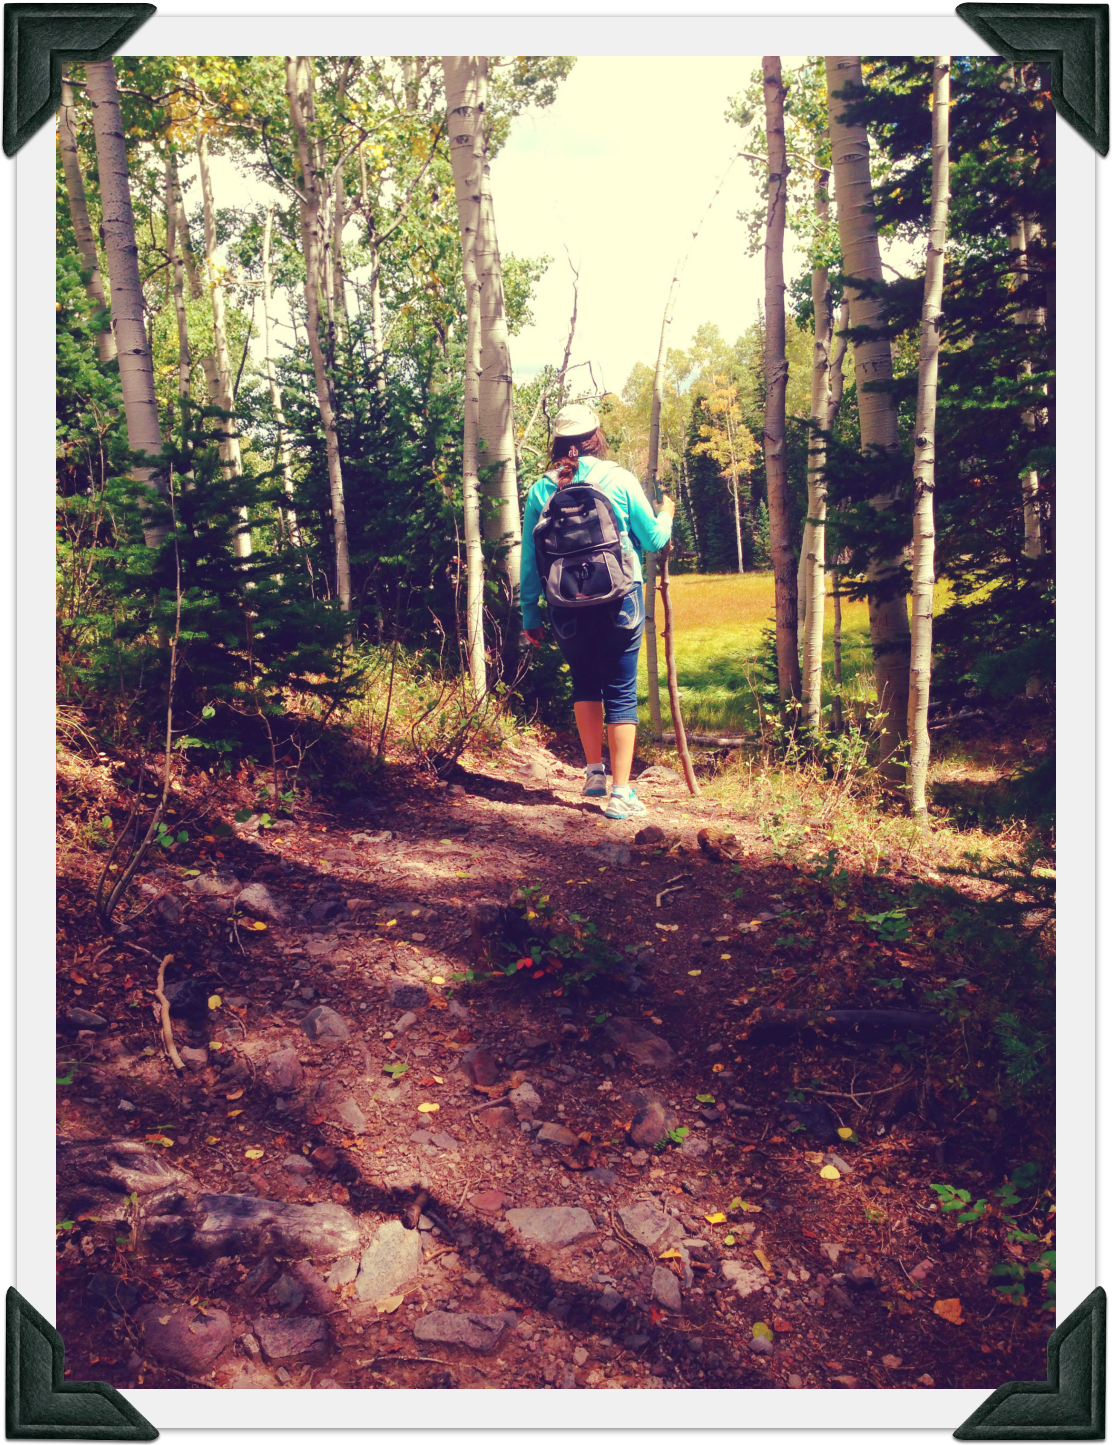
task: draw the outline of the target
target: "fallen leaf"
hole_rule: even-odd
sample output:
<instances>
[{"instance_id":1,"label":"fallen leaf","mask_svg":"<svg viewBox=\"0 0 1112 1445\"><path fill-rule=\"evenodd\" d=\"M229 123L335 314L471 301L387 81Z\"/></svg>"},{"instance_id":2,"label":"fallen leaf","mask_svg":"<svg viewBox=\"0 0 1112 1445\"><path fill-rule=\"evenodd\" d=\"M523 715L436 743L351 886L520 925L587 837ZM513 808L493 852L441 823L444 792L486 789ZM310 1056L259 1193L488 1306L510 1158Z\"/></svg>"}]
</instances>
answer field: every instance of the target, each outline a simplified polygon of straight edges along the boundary
<instances>
[{"instance_id":1,"label":"fallen leaf","mask_svg":"<svg viewBox=\"0 0 1112 1445\"><path fill-rule=\"evenodd\" d=\"M917 1378L917 1382L927 1388L933 1388L935 1384L933 1377L929 1374L926 1373Z\"/></svg>"},{"instance_id":2,"label":"fallen leaf","mask_svg":"<svg viewBox=\"0 0 1112 1445\"><path fill-rule=\"evenodd\" d=\"M804 1157L807 1162L814 1165L821 1165L824 1156L821 1152L811 1151L805 1151Z\"/></svg>"},{"instance_id":3,"label":"fallen leaf","mask_svg":"<svg viewBox=\"0 0 1112 1445\"><path fill-rule=\"evenodd\" d=\"M759 1248L755 1248L753 1252L758 1261L767 1274L774 1275L774 1270L772 1264L763 1250Z\"/></svg>"},{"instance_id":4,"label":"fallen leaf","mask_svg":"<svg viewBox=\"0 0 1112 1445\"><path fill-rule=\"evenodd\" d=\"M835 1166L831 1165L825 1165L820 1171L820 1178L837 1181L841 1178L841 1174Z\"/></svg>"},{"instance_id":5,"label":"fallen leaf","mask_svg":"<svg viewBox=\"0 0 1112 1445\"><path fill-rule=\"evenodd\" d=\"M214 1040L210 1040L208 1046L211 1051L220 1051L224 1048L222 1042Z\"/></svg>"},{"instance_id":6,"label":"fallen leaf","mask_svg":"<svg viewBox=\"0 0 1112 1445\"><path fill-rule=\"evenodd\" d=\"M720 1073L724 1071L725 1067L724 1063L717 1063L713 1065L712 1072L716 1073Z\"/></svg>"},{"instance_id":7,"label":"fallen leaf","mask_svg":"<svg viewBox=\"0 0 1112 1445\"><path fill-rule=\"evenodd\" d=\"M700 968L695 970L689 970L688 975L692 977L696 977L701 976L702 971Z\"/></svg>"},{"instance_id":8,"label":"fallen leaf","mask_svg":"<svg viewBox=\"0 0 1112 1445\"><path fill-rule=\"evenodd\" d=\"M791 1332L793 1328L792 1324L788 1320L778 1316L774 1316L772 1322L773 1329L778 1333Z\"/></svg>"},{"instance_id":9,"label":"fallen leaf","mask_svg":"<svg viewBox=\"0 0 1112 1445\"><path fill-rule=\"evenodd\" d=\"M963 1323L961 1302L959 1298L936 1300L933 1306L933 1312L952 1324L959 1325Z\"/></svg>"},{"instance_id":10,"label":"fallen leaf","mask_svg":"<svg viewBox=\"0 0 1112 1445\"><path fill-rule=\"evenodd\" d=\"M736 1244L736 1237L732 1234L728 1234L722 1241L725 1246L732 1246Z\"/></svg>"},{"instance_id":11,"label":"fallen leaf","mask_svg":"<svg viewBox=\"0 0 1112 1445\"><path fill-rule=\"evenodd\" d=\"M399 1308L404 1301L404 1295L395 1295L380 1300L376 1305L376 1312L380 1314L392 1314Z\"/></svg>"},{"instance_id":12,"label":"fallen leaf","mask_svg":"<svg viewBox=\"0 0 1112 1445\"><path fill-rule=\"evenodd\" d=\"M239 1088L229 1093L225 1096L228 1101L233 1101L243 1096L244 1092L243 1088Z\"/></svg>"},{"instance_id":13,"label":"fallen leaf","mask_svg":"<svg viewBox=\"0 0 1112 1445\"><path fill-rule=\"evenodd\" d=\"M706 1222L713 1224L727 1223L727 1217L725 1213L719 1211L712 1214L708 1214L704 1216Z\"/></svg>"},{"instance_id":14,"label":"fallen leaf","mask_svg":"<svg viewBox=\"0 0 1112 1445\"><path fill-rule=\"evenodd\" d=\"M417 1106L418 1112L425 1113L432 1113L440 1110L440 1104L433 1102L423 1102Z\"/></svg>"},{"instance_id":15,"label":"fallen leaf","mask_svg":"<svg viewBox=\"0 0 1112 1445\"><path fill-rule=\"evenodd\" d=\"M752 1332L753 1338L761 1338L773 1341L773 1330L763 1321L757 1320L752 1327Z\"/></svg>"},{"instance_id":16,"label":"fallen leaf","mask_svg":"<svg viewBox=\"0 0 1112 1445\"><path fill-rule=\"evenodd\" d=\"M258 1159L263 1157L265 1152L264 1148L250 1148L244 1151L244 1157L250 1159Z\"/></svg>"},{"instance_id":17,"label":"fallen leaf","mask_svg":"<svg viewBox=\"0 0 1112 1445\"><path fill-rule=\"evenodd\" d=\"M237 1110L227 1111L227 1118L234 1118L243 1113L243 1109L235 1109Z\"/></svg>"},{"instance_id":18,"label":"fallen leaf","mask_svg":"<svg viewBox=\"0 0 1112 1445\"><path fill-rule=\"evenodd\" d=\"M172 1147L174 1141L163 1133L154 1133L143 1136L146 1142L154 1143L158 1143L166 1147Z\"/></svg>"},{"instance_id":19,"label":"fallen leaf","mask_svg":"<svg viewBox=\"0 0 1112 1445\"><path fill-rule=\"evenodd\" d=\"M220 1143L220 1136L207 1136L205 1139L205 1143L210 1146Z\"/></svg>"},{"instance_id":20,"label":"fallen leaf","mask_svg":"<svg viewBox=\"0 0 1112 1445\"><path fill-rule=\"evenodd\" d=\"M836 1130L838 1137L844 1140L850 1140L853 1138L854 1132L851 1128L843 1127Z\"/></svg>"},{"instance_id":21,"label":"fallen leaf","mask_svg":"<svg viewBox=\"0 0 1112 1445\"><path fill-rule=\"evenodd\" d=\"M214 994L208 997L208 1009L213 1010L220 1008L222 1003L221 995L217 994Z\"/></svg>"},{"instance_id":22,"label":"fallen leaf","mask_svg":"<svg viewBox=\"0 0 1112 1445\"><path fill-rule=\"evenodd\" d=\"M446 983L446 979L440 975L433 975L429 981L435 985L443 985Z\"/></svg>"},{"instance_id":23,"label":"fallen leaf","mask_svg":"<svg viewBox=\"0 0 1112 1445\"><path fill-rule=\"evenodd\" d=\"M442 1076L438 1076L434 1074L432 1078L434 1082L441 1085L444 1083L444 1079Z\"/></svg>"},{"instance_id":24,"label":"fallen leaf","mask_svg":"<svg viewBox=\"0 0 1112 1445\"><path fill-rule=\"evenodd\" d=\"M784 1136L772 1136L769 1142L772 1144L782 1144L786 1142Z\"/></svg>"},{"instance_id":25,"label":"fallen leaf","mask_svg":"<svg viewBox=\"0 0 1112 1445\"><path fill-rule=\"evenodd\" d=\"M679 1250L673 1248L665 1251L659 1257L660 1259L683 1258Z\"/></svg>"}]
</instances>

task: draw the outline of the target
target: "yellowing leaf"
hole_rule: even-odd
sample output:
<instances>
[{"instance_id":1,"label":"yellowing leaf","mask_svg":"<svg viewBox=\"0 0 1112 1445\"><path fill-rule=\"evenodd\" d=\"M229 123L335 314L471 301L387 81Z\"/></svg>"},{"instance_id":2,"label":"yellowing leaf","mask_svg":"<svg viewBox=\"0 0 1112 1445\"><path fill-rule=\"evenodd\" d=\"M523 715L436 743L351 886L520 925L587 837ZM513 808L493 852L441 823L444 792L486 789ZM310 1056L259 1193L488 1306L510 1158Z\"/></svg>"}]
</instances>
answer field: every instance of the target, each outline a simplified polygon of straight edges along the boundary
<instances>
[{"instance_id":1,"label":"yellowing leaf","mask_svg":"<svg viewBox=\"0 0 1112 1445\"><path fill-rule=\"evenodd\" d=\"M209 1145L214 1145L220 1142L220 1136L206 1136L205 1143Z\"/></svg>"},{"instance_id":2,"label":"yellowing leaf","mask_svg":"<svg viewBox=\"0 0 1112 1445\"><path fill-rule=\"evenodd\" d=\"M689 970L688 975L692 977L697 977L701 975L702 970L697 969L695 970Z\"/></svg>"},{"instance_id":3,"label":"yellowing leaf","mask_svg":"<svg viewBox=\"0 0 1112 1445\"><path fill-rule=\"evenodd\" d=\"M833 1165L825 1165L820 1171L820 1177L829 1180L839 1180L841 1177L839 1170Z\"/></svg>"},{"instance_id":4,"label":"yellowing leaf","mask_svg":"<svg viewBox=\"0 0 1112 1445\"><path fill-rule=\"evenodd\" d=\"M732 1246L736 1244L736 1237L732 1234L727 1234L723 1240L723 1244L727 1246Z\"/></svg>"},{"instance_id":5,"label":"yellowing leaf","mask_svg":"<svg viewBox=\"0 0 1112 1445\"><path fill-rule=\"evenodd\" d=\"M960 1298L935 1300L933 1307L933 1312L954 1325L959 1325L963 1323L962 1312L962 1306Z\"/></svg>"},{"instance_id":6,"label":"yellowing leaf","mask_svg":"<svg viewBox=\"0 0 1112 1445\"><path fill-rule=\"evenodd\" d=\"M772 1275L774 1272L772 1264L763 1250L759 1248L755 1248L753 1252L758 1261L767 1274Z\"/></svg>"},{"instance_id":7,"label":"yellowing leaf","mask_svg":"<svg viewBox=\"0 0 1112 1445\"><path fill-rule=\"evenodd\" d=\"M440 1108L440 1104L433 1102L423 1102L417 1106L418 1112L425 1113L430 1113L437 1112Z\"/></svg>"},{"instance_id":8,"label":"yellowing leaf","mask_svg":"<svg viewBox=\"0 0 1112 1445\"><path fill-rule=\"evenodd\" d=\"M244 1153L244 1157L250 1159L258 1159L264 1156L265 1150L262 1148L248 1148Z\"/></svg>"},{"instance_id":9,"label":"yellowing leaf","mask_svg":"<svg viewBox=\"0 0 1112 1445\"><path fill-rule=\"evenodd\" d=\"M713 1065L712 1072L716 1073L720 1073L724 1071L725 1067L724 1063L717 1063Z\"/></svg>"},{"instance_id":10,"label":"yellowing leaf","mask_svg":"<svg viewBox=\"0 0 1112 1445\"><path fill-rule=\"evenodd\" d=\"M225 1096L228 1101L233 1101L242 1097L244 1092L243 1088L239 1088L229 1093Z\"/></svg>"},{"instance_id":11,"label":"yellowing leaf","mask_svg":"<svg viewBox=\"0 0 1112 1445\"><path fill-rule=\"evenodd\" d=\"M665 1251L658 1257L661 1259L682 1258L679 1250L673 1248Z\"/></svg>"},{"instance_id":12,"label":"yellowing leaf","mask_svg":"<svg viewBox=\"0 0 1112 1445\"><path fill-rule=\"evenodd\" d=\"M439 975L435 975L431 977L430 982L436 985L444 985L446 982L445 978Z\"/></svg>"},{"instance_id":13,"label":"yellowing leaf","mask_svg":"<svg viewBox=\"0 0 1112 1445\"><path fill-rule=\"evenodd\" d=\"M146 1142L161 1144L164 1147L172 1147L174 1142L171 1138L161 1133L154 1133L143 1136Z\"/></svg>"},{"instance_id":14,"label":"yellowing leaf","mask_svg":"<svg viewBox=\"0 0 1112 1445\"><path fill-rule=\"evenodd\" d=\"M264 922L260 920L253 920L250 925L255 931L265 931L268 925Z\"/></svg>"},{"instance_id":15,"label":"yellowing leaf","mask_svg":"<svg viewBox=\"0 0 1112 1445\"><path fill-rule=\"evenodd\" d=\"M725 1213L719 1211L704 1216L706 1222L714 1224L719 1224L727 1222L727 1217Z\"/></svg>"},{"instance_id":16,"label":"yellowing leaf","mask_svg":"<svg viewBox=\"0 0 1112 1445\"><path fill-rule=\"evenodd\" d=\"M376 1312L380 1314L392 1314L400 1307L404 1300L404 1295L395 1295L383 1299L377 1302L376 1307Z\"/></svg>"},{"instance_id":17,"label":"yellowing leaf","mask_svg":"<svg viewBox=\"0 0 1112 1445\"><path fill-rule=\"evenodd\" d=\"M847 1141L852 1139L854 1131L851 1128L843 1127L837 1130L838 1137Z\"/></svg>"},{"instance_id":18,"label":"yellowing leaf","mask_svg":"<svg viewBox=\"0 0 1112 1445\"><path fill-rule=\"evenodd\" d=\"M237 1110L227 1111L227 1118L234 1118L243 1113L244 1111L241 1109L235 1109Z\"/></svg>"},{"instance_id":19,"label":"yellowing leaf","mask_svg":"<svg viewBox=\"0 0 1112 1445\"><path fill-rule=\"evenodd\" d=\"M214 1040L210 1040L208 1048L212 1051L220 1051L224 1048L222 1042Z\"/></svg>"},{"instance_id":20,"label":"yellowing leaf","mask_svg":"<svg viewBox=\"0 0 1112 1445\"><path fill-rule=\"evenodd\" d=\"M764 1321L756 1321L752 1327L752 1334L754 1338L761 1338L773 1341L773 1331Z\"/></svg>"},{"instance_id":21,"label":"yellowing leaf","mask_svg":"<svg viewBox=\"0 0 1112 1445\"><path fill-rule=\"evenodd\" d=\"M722 953L719 958L723 961L730 961L732 956L730 953Z\"/></svg>"},{"instance_id":22,"label":"yellowing leaf","mask_svg":"<svg viewBox=\"0 0 1112 1445\"><path fill-rule=\"evenodd\" d=\"M220 1008L222 1003L222 998L218 994L214 994L208 997L208 1009L213 1010Z\"/></svg>"},{"instance_id":23,"label":"yellowing leaf","mask_svg":"<svg viewBox=\"0 0 1112 1445\"><path fill-rule=\"evenodd\" d=\"M438 1084L443 1084L445 1079L441 1076L438 1076L434 1074L432 1077L434 1082Z\"/></svg>"}]
</instances>

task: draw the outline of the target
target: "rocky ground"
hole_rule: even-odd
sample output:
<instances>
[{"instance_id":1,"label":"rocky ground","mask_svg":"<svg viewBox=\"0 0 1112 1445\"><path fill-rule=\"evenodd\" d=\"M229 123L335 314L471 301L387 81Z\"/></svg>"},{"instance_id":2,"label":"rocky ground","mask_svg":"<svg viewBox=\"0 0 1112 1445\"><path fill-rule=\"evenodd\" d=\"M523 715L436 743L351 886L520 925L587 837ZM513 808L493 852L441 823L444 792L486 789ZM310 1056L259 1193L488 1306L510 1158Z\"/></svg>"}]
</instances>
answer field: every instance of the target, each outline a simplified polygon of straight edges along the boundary
<instances>
[{"instance_id":1,"label":"rocky ground","mask_svg":"<svg viewBox=\"0 0 1112 1445\"><path fill-rule=\"evenodd\" d=\"M769 854L753 826L687 794L666 768L641 774L652 826L610 823L580 792L580 771L545 748L525 747L470 761L450 787L399 775L391 792L334 806L316 799L269 826L256 814L225 837L197 830L143 873L119 939L107 945L89 922L88 880L72 860L63 871L59 991L59 1323L71 1377L158 1388L969 1388L1043 1376L1051 1315L1003 1305L990 1287L995 1244L943 1221L929 1187L948 1146L921 1088L883 1046L757 1027L755 1008L783 1006L801 972L773 954L782 930L802 927L804 879ZM551 976L474 982L515 886L589 919L627 955L620 974L576 993ZM832 907L807 915L806 945L834 982L864 943ZM164 955L180 1069L167 1057L153 988ZM202 816L232 822L228 799Z\"/></svg>"}]
</instances>

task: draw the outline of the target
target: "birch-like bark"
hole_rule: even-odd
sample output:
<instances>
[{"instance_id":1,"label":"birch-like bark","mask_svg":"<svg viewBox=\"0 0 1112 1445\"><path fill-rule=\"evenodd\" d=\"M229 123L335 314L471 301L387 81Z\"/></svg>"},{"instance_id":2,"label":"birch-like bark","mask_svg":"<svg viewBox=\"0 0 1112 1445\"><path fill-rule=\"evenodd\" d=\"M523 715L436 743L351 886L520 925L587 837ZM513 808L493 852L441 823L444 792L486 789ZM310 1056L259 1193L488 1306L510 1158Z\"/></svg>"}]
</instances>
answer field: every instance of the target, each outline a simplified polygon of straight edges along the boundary
<instances>
[{"instance_id":1,"label":"birch-like bark","mask_svg":"<svg viewBox=\"0 0 1112 1445\"><path fill-rule=\"evenodd\" d=\"M347 159L341 159L332 172L332 196L333 200L331 248L336 304L336 324L338 337L345 341L348 334L349 320L343 259L343 233L347 222L344 167ZM341 107L344 101L353 58L348 56L338 81L337 94Z\"/></svg>"},{"instance_id":2,"label":"birch-like bark","mask_svg":"<svg viewBox=\"0 0 1112 1445\"><path fill-rule=\"evenodd\" d=\"M766 387L764 447L771 548L775 588L776 640L779 697L783 703L800 697L801 685L797 635L797 599L794 550L792 546L785 444L788 363L786 357L785 291L783 250L786 216L788 167L784 127L784 90L779 56L763 56L762 67L768 158L768 190L764 268L766 322L764 360Z\"/></svg>"},{"instance_id":3,"label":"birch-like bark","mask_svg":"<svg viewBox=\"0 0 1112 1445\"><path fill-rule=\"evenodd\" d=\"M86 94L92 106L102 206L102 227L111 294L111 311L129 445L132 450L158 459L162 443L151 356L144 325L144 307L128 172L127 155L113 60L86 62ZM154 465L133 467L131 475L162 497L170 495L167 469L156 461ZM144 520L144 536L147 547L158 547L169 534L169 526Z\"/></svg>"},{"instance_id":4,"label":"birch-like bark","mask_svg":"<svg viewBox=\"0 0 1112 1445\"><path fill-rule=\"evenodd\" d=\"M306 274L305 285L308 340L313 364L318 406L325 435L335 553L335 591L342 613L351 611L351 579L342 470L334 402L322 347L319 296L320 256L322 241L318 174L311 158L305 102L311 86L311 57L285 56L286 89L302 178L302 195L300 203L303 254Z\"/></svg>"},{"instance_id":5,"label":"birch-like bark","mask_svg":"<svg viewBox=\"0 0 1112 1445\"><path fill-rule=\"evenodd\" d=\"M501 552L498 567L509 606L503 649L504 671L513 672L512 660L519 648L519 618L518 609L522 537L514 433L512 369L502 273L485 140L485 107L489 57L477 57L476 100L481 122L472 128L475 137L482 137L482 154L471 159L469 168L481 165L481 193L476 255L480 302L481 344L479 391L479 433L482 467L491 470L482 486L483 531L486 542L497 544ZM466 146L452 144L453 155L460 149L466 158ZM454 97L448 96L450 114Z\"/></svg>"},{"instance_id":6,"label":"birch-like bark","mask_svg":"<svg viewBox=\"0 0 1112 1445\"><path fill-rule=\"evenodd\" d=\"M223 412L232 413L235 405L231 357L227 334L224 285L218 268L216 214L210 171L207 133L202 129L196 142L203 203L206 271L212 306L216 368L214 374L211 368L205 368L214 402ZM243 473L240 444L235 421L230 415L221 425L219 451L225 476L231 478L240 477ZM246 507L237 510L240 524L234 539L235 555L243 560L250 557L252 548Z\"/></svg>"},{"instance_id":7,"label":"birch-like bark","mask_svg":"<svg viewBox=\"0 0 1112 1445\"><path fill-rule=\"evenodd\" d=\"M290 446L281 390L278 382L273 353L271 248L274 208L272 203L267 209L262 240L261 264L262 268L262 297L264 332L264 361L277 433L277 457L286 499L285 520L290 540L294 546L300 548L301 542L297 518L293 500L293 482L290 461Z\"/></svg>"},{"instance_id":8,"label":"birch-like bark","mask_svg":"<svg viewBox=\"0 0 1112 1445\"><path fill-rule=\"evenodd\" d=\"M854 358L862 452L898 452L897 406L889 389L868 390L870 384L892 381L892 361L883 300L869 297L852 284L856 280L879 283L883 280L869 162L869 143L864 125L843 122L844 91L848 88L851 98L862 90L860 56L827 56L826 65L831 148L846 295L853 330L864 329L871 334L855 343ZM910 638L906 596L897 579L904 557L875 558L868 567L870 632L878 700L884 717L877 758L885 775L893 779L902 775L895 756L906 736ZM895 490L877 494L870 503L879 514L890 509L898 498Z\"/></svg>"},{"instance_id":9,"label":"birch-like bark","mask_svg":"<svg viewBox=\"0 0 1112 1445\"><path fill-rule=\"evenodd\" d=\"M844 360L848 344L849 308L847 300L843 300L838 317L832 345L829 373L830 388L828 408L828 432L833 433L840 411L844 388ZM836 569L833 574L832 586L834 618L832 635L833 651L833 675L832 722L834 731L840 734L843 728L842 671L842 612L840 575ZM834 560L835 566L843 560L837 555Z\"/></svg>"},{"instance_id":10,"label":"birch-like bark","mask_svg":"<svg viewBox=\"0 0 1112 1445\"><path fill-rule=\"evenodd\" d=\"M920 337L914 469L914 525L912 551L912 622L908 724L910 747L908 778L910 812L927 826L926 782L930 753L928 721L932 651L935 535L934 531L935 447L938 372L942 317L941 313L949 202L949 148L950 56L936 56L933 74L931 205Z\"/></svg>"},{"instance_id":11,"label":"birch-like bark","mask_svg":"<svg viewBox=\"0 0 1112 1445\"><path fill-rule=\"evenodd\" d=\"M1024 538L1023 555L1032 559L1040 557L1043 551L1039 498L1039 476L1037 470L1029 469L1021 478L1021 490L1024 524ZM1037 227L1018 215L1009 243L1011 251L1014 282L1018 287L1026 287L1029 282L1027 243L1029 236L1037 235ZM1045 316L1041 309L1025 307L1016 311L1015 324L1026 332L1032 328L1045 325ZM1025 411L1022 418L1025 427L1032 433L1036 430L1037 422L1036 411L1032 408ZM1033 371L1030 360L1023 360L1020 369L1020 377L1029 377Z\"/></svg>"},{"instance_id":12,"label":"birch-like bark","mask_svg":"<svg viewBox=\"0 0 1112 1445\"><path fill-rule=\"evenodd\" d=\"M830 368L834 318L829 277L826 267L815 266L812 271L812 298L815 320L810 417L812 432L809 445L807 478L808 514L804 529L803 562L805 578L806 613L803 642L802 681L804 723L817 731L822 727L822 669L825 602L826 436L830 426L831 373ZM815 209L817 222L821 228L829 216L828 171L822 170L815 177Z\"/></svg>"},{"instance_id":13,"label":"birch-like bark","mask_svg":"<svg viewBox=\"0 0 1112 1445\"><path fill-rule=\"evenodd\" d=\"M190 300L195 301L202 299L204 292L204 285L197 256L194 250L185 209L183 193L175 155L171 154L176 229L183 261L186 279L188 283Z\"/></svg>"},{"instance_id":14,"label":"birch-like bark","mask_svg":"<svg viewBox=\"0 0 1112 1445\"><path fill-rule=\"evenodd\" d=\"M462 269L467 311L467 341L464 384L464 418L462 473L467 592L466 625L469 671L476 696L481 699L486 694L486 672L483 606L484 579L479 468L479 428L482 325L478 253L483 187L485 75L478 56L441 56L447 104L447 124L461 243Z\"/></svg>"},{"instance_id":15,"label":"birch-like bark","mask_svg":"<svg viewBox=\"0 0 1112 1445\"><path fill-rule=\"evenodd\" d=\"M72 90L68 78L62 80L62 99L59 114L59 143L71 217L78 249L85 269L89 274L85 284L86 293L96 310L107 313L108 302L105 294L95 236L90 222L77 142L76 111ZM103 365L116 358L116 346L109 322L97 335L98 356Z\"/></svg>"},{"instance_id":16,"label":"birch-like bark","mask_svg":"<svg viewBox=\"0 0 1112 1445\"><path fill-rule=\"evenodd\" d=\"M178 393L182 406L183 425L190 395L192 363L184 295L184 269L181 238L179 232L175 187L176 177L173 156L168 153L165 166L166 247L172 274L172 290L179 345Z\"/></svg>"}]
</instances>

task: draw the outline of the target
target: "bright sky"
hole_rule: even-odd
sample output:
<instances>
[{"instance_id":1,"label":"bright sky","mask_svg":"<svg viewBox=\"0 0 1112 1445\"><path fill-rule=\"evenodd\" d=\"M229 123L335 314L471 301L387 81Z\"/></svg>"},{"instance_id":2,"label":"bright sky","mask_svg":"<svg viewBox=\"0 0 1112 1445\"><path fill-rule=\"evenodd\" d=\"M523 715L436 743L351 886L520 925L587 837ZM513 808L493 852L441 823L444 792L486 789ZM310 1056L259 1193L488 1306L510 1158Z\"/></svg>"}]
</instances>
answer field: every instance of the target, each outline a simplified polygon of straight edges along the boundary
<instances>
[{"instance_id":1,"label":"bright sky","mask_svg":"<svg viewBox=\"0 0 1112 1445\"><path fill-rule=\"evenodd\" d=\"M743 131L723 117L729 98L746 89L760 57L580 57L551 107L518 116L508 143L490 167L500 250L523 257L552 256L552 263L537 289L533 325L511 341L514 375L524 382L546 363L561 363L573 295L567 253L580 270L578 318L572 362L592 361L598 387L620 391L635 361L655 364L663 313L676 262L684 254L731 159L744 142ZM685 348L699 324L711 321L731 343L755 318L763 289L763 257L747 255L747 233L736 213L752 206L758 195L746 161L737 160L701 229L682 278L668 345ZM785 71L803 57L783 56Z\"/></svg>"}]
</instances>

